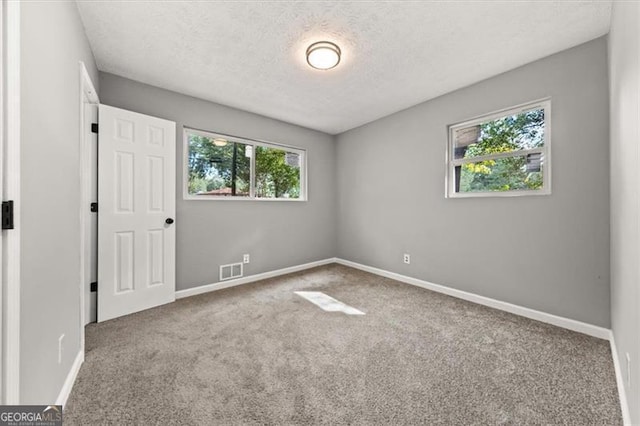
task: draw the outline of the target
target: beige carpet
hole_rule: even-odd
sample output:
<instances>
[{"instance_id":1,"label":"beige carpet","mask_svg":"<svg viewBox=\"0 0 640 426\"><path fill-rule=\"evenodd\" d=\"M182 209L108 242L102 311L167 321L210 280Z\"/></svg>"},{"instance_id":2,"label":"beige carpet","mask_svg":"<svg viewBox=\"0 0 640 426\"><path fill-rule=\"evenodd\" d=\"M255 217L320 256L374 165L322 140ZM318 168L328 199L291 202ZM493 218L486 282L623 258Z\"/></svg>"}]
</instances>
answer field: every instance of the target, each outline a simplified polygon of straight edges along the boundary
<instances>
[{"instance_id":1,"label":"beige carpet","mask_svg":"<svg viewBox=\"0 0 640 426\"><path fill-rule=\"evenodd\" d=\"M597 339L338 265L332 265L186 299L161 307L86 328L87 355L64 412L65 424L185 424L216 425L257 424L576 424L622 424L609 343ZM293 293L297 290L321 291L367 314L361 317L327 312Z\"/></svg>"}]
</instances>

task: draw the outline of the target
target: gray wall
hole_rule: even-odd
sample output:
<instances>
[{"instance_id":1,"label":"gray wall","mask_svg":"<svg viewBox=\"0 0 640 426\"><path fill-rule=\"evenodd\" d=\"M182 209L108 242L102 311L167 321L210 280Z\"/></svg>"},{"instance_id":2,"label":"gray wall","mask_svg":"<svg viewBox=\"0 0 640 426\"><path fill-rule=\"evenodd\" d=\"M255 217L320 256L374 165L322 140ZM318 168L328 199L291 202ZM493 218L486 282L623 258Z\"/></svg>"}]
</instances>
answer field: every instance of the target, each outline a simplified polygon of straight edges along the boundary
<instances>
[{"instance_id":1,"label":"gray wall","mask_svg":"<svg viewBox=\"0 0 640 426\"><path fill-rule=\"evenodd\" d=\"M606 39L601 38L424 103L337 136L338 194L338 255L342 258L481 295L604 327L609 327L609 214L607 50ZM552 195L527 197L448 199L444 198L445 155L448 125L486 113L548 96L552 97ZM402 264L402 253L411 253L411 265Z\"/></svg>"},{"instance_id":2,"label":"gray wall","mask_svg":"<svg viewBox=\"0 0 640 426\"><path fill-rule=\"evenodd\" d=\"M626 354L629 353L631 360L632 386L625 385L633 425L640 424L640 271L639 265L640 251L640 235L638 227L640 215L639 204L640 177L639 173L640 115L640 3L613 2L612 26L609 38L611 130L611 303L612 327L623 377L627 376Z\"/></svg>"},{"instance_id":3,"label":"gray wall","mask_svg":"<svg viewBox=\"0 0 640 426\"><path fill-rule=\"evenodd\" d=\"M57 397L80 347L79 266L80 245L79 208L79 110L80 96L79 61L83 60L96 85L98 81L97 70L74 2L21 2L21 256L21 291L20 402L24 404L52 404ZM65 333L62 363L58 365L58 337Z\"/></svg>"},{"instance_id":4,"label":"gray wall","mask_svg":"<svg viewBox=\"0 0 640 426\"><path fill-rule=\"evenodd\" d=\"M245 266L245 276L332 257L336 252L335 195L335 144L331 136L318 132L140 83L110 74L100 73L101 103L171 120L177 122L177 175L176 179L177 215L177 290L218 282L219 265L234 262L240 262L244 253L251 254L251 263ZM226 200L196 201L183 200L182 186L183 126L290 145L306 149L308 158L308 202Z\"/></svg>"}]
</instances>

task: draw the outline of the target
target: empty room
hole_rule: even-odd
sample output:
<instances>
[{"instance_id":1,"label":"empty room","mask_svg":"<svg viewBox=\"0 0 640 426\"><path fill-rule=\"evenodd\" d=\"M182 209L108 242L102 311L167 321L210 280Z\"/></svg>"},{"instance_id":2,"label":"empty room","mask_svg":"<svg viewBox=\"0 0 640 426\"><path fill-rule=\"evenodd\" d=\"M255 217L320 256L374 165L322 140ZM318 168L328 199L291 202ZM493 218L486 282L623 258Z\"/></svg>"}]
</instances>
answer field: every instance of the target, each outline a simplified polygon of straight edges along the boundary
<instances>
[{"instance_id":1,"label":"empty room","mask_svg":"<svg viewBox=\"0 0 640 426\"><path fill-rule=\"evenodd\" d=\"M640 1L70 1L1 0L0 183L2 202L0 324L0 425L182 424L187 425L476 425L506 424L640 425Z\"/></svg>"}]
</instances>

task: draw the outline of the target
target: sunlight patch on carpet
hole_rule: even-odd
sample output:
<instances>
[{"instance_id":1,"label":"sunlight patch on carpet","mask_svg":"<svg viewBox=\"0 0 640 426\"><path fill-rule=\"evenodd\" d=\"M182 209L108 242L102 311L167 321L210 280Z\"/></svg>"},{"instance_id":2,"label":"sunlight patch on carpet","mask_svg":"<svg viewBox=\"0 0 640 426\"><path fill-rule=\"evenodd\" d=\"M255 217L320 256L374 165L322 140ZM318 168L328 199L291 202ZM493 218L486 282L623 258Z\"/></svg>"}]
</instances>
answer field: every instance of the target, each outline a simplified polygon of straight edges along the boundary
<instances>
[{"instance_id":1,"label":"sunlight patch on carpet","mask_svg":"<svg viewBox=\"0 0 640 426\"><path fill-rule=\"evenodd\" d=\"M321 292L309 291L295 291L294 293L302 297L326 311L331 312L342 312L348 315L365 315L365 313L357 309L347 305Z\"/></svg>"}]
</instances>

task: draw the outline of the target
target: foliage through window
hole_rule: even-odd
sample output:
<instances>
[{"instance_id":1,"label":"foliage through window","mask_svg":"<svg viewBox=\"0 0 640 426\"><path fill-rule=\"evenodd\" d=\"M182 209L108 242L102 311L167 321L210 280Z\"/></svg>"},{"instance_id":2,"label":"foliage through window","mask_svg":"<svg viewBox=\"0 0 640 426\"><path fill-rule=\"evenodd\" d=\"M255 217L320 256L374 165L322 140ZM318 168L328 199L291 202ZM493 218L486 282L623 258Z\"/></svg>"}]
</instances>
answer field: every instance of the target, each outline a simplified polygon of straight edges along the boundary
<instances>
[{"instance_id":1,"label":"foliage through window","mask_svg":"<svg viewBox=\"0 0 640 426\"><path fill-rule=\"evenodd\" d=\"M447 196L452 197L550 194L549 146L550 101L543 101L488 115L449 127L448 171L447 178Z\"/></svg>"},{"instance_id":2,"label":"foliage through window","mask_svg":"<svg viewBox=\"0 0 640 426\"><path fill-rule=\"evenodd\" d=\"M305 151L277 145L189 129L185 129L186 174L186 199L219 199L223 198L248 199L288 199L301 200L305 199L304 188L305 170Z\"/></svg>"}]
</instances>

